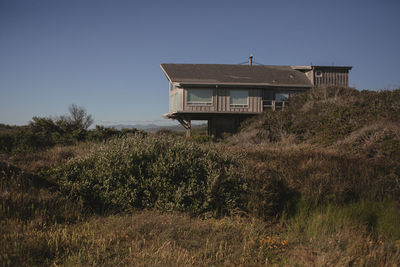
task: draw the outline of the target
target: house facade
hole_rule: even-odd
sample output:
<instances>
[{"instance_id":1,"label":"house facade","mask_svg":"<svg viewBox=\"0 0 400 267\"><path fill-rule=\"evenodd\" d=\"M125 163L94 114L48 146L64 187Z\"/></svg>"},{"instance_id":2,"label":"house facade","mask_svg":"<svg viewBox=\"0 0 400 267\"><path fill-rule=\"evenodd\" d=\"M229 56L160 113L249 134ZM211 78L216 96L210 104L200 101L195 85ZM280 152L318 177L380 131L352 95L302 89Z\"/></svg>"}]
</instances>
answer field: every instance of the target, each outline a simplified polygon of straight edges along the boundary
<instances>
[{"instance_id":1,"label":"house facade","mask_svg":"<svg viewBox=\"0 0 400 267\"><path fill-rule=\"evenodd\" d=\"M348 73L351 67L341 66L276 66L252 65L250 60L248 65L210 64L161 64L161 68L169 82L169 112L163 115L164 118L176 119L185 127L187 136L190 136L191 120L208 120L208 134L218 136L225 132L235 132L243 120L269 109L277 110L285 108L289 103L291 95L305 91L313 87L332 86L348 87Z\"/></svg>"}]
</instances>

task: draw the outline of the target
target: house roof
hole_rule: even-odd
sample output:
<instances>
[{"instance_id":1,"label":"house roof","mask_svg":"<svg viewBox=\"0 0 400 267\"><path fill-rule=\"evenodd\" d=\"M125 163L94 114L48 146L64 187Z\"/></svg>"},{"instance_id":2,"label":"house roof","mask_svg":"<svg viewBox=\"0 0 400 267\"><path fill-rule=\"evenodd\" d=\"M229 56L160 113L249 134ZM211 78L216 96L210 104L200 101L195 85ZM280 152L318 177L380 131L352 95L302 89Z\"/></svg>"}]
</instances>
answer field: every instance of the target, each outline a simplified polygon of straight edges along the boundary
<instances>
[{"instance_id":1,"label":"house roof","mask_svg":"<svg viewBox=\"0 0 400 267\"><path fill-rule=\"evenodd\" d=\"M254 65L240 65L218 64L168 64L162 63L161 67L169 80L183 85L234 85L238 86L242 85L267 86L281 86L304 87L312 87L312 83L303 72L294 69L290 66L276 66Z\"/></svg>"}]
</instances>

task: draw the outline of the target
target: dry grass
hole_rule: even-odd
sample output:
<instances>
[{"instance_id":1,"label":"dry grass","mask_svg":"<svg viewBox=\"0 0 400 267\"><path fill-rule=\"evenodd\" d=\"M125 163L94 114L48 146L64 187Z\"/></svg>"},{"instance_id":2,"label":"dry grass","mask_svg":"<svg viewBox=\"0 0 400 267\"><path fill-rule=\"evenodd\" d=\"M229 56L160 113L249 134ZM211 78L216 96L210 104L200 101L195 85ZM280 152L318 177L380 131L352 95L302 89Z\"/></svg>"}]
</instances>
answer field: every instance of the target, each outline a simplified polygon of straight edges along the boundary
<instances>
[{"instance_id":1,"label":"dry grass","mask_svg":"<svg viewBox=\"0 0 400 267\"><path fill-rule=\"evenodd\" d=\"M38 227L30 223L26 224L18 221L9 221L1 226L2 240L1 254L3 263L18 264L75 265L73 266L100 265L162 266L215 265L262 265L266 263L287 263L284 254L288 245L288 241L278 236L265 224L253 219L245 219L236 217L219 219L207 219L191 218L183 214L162 214L150 211L145 211L126 215L102 217L93 217L84 222L71 225L55 225Z\"/></svg>"},{"instance_id":2,"label":"dry grass","mask_svg":"<svg viewBox=\"0 0 400 267\"><path fill-rule=\"evenodd\" d=\"M363 156L365 158L389 161L393 163L398 163L400 160L400 155L399 151L400 145L400 126L396 123L380 121L368 124L361 128L353 132L347 137L337 142L333 147L341 151L346 151L347 154L355 154Z\"/></svg>"},{"instance_id":3,"label":"dry grass","mask_svg":"<svg viewBox=\"0 0 400 267\"><path fill-rule=\"evenodd\" d=\"M309 219L308 224L310 224L309 228L313 228L312 230L306 229L307 234L300 232L297 229L288 231L288 239L293 241L296 245L288 252L287 257L301 265L308 266L397 266L400 261L400 241L384 241L379 238L372 237L368 231L364 228L358 228L346 223L341 226L341 228L334 231L329 229L329 225L326 225L328 214L321 212L316 216ZM343 222L343 217L337 220Z\"/></svg>"},{"instance_id":4,"label":"dry grass","mask_svg":"<svg viewBox=\"0 0 400 267\"><path fill-rule=\"evenodd\" d=\"M102 143L94 142L84 142L76 145L72 145L66 146L58 145L52 148L45 150L34 152L21 153L10 156L0 154L0 160L5 161L18 167L28 172L36 172L42 169L46 169L52 166L55 166L65 162L71 159L84 156L97 149L102 146Z\"/></svg>"},{"instance_id":5,"label":"dry grass","mask_svg":"<svg viewBox=\"0 0 400 267\"><path fill-rule=\"evenodd\" d=\"M371 238L365 230L347 226L336 232L324 230L324 214L315 217L310 222L316 230L305 239L301 233L294 229L249 218L230 217L219 219L209 219L191 218L184 214L162 214L152 211L143 211L131 214L102 217L92 217L83 222L72 224L37 225L16 220L3 221L1 225L1 262L6 265L45 265L88 266L97 265L116 266L120 265L139 266L206 266L214 265L233 266L249 266L294 265L309 266L340 266L349 265L372 266L395 266L400 260L400 242L388 242Z\"/></svg>"}]
</instances>

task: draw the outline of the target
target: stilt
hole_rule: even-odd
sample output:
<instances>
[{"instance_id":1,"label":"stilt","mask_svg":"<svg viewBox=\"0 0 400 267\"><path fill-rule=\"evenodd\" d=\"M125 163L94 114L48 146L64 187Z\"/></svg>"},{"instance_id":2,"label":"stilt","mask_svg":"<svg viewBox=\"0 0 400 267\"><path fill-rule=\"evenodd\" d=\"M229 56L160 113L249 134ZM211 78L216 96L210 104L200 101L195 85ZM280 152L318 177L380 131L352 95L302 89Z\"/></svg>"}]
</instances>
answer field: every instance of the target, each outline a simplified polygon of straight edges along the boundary
<instances>
[{"instance_id":1,"label":"stilt","mask_svg":"<svg viewBox=\"0 0 400 267\"><path fill-rule=\"evenodd\" d=\"M191 121L190 118L187 122L188 127L186 129L186 137L191 137Z\"/></svg>"},{"instance_id":2,"label":"stilt","mask_svg":"<svg viewBox=\"0 0 400 267\"><path fill-rule=\"evenodd\" d=\"M191 135L191 119L189 118L177 118L177 119L186 130L186 137L190 137Z\"/></svg>"}]
</instances>

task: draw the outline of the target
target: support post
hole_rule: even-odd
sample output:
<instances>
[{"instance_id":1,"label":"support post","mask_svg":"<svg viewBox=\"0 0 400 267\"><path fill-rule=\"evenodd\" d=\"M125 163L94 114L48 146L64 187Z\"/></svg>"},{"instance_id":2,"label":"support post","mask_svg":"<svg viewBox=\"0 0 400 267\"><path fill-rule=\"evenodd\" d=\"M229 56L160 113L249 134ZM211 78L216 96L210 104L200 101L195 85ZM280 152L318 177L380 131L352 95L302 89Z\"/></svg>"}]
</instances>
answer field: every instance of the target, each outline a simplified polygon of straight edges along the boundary
<instances>
[{"instance_id":1,"label":"support post","mask_svg":"<svg viewBox=\"0 0 400 267\"><path fill-rule=\"evenodd\" d=\"M188 127L186 129L186 137L191 137L191 121L190 118L187 122Z\"/></svg>"},{"instance_id":2,"label":"support post","mask_svg":"<svg viewBox=\"0 0 400 267\"><path fill-rule=\"evenodd\" d=\"M191 119L189 118L177 118L177 119L180 123L186 130L186 137L190 137L191 135Z\"/></svg>"}]
</instances>

